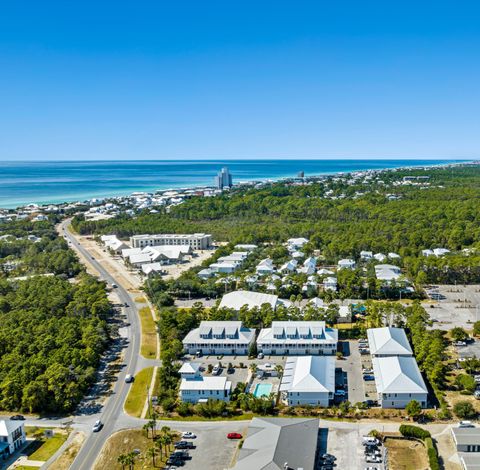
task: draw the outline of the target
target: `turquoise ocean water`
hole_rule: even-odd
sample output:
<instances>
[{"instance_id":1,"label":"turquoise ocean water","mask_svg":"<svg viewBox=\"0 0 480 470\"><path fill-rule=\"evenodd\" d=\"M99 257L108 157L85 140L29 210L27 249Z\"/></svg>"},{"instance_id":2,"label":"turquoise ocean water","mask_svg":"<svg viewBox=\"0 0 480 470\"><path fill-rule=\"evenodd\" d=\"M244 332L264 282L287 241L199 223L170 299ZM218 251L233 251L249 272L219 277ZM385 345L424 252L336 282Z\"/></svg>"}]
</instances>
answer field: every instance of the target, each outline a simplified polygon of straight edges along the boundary
<instances>
[{"instance_id":1,"label":"turquoise ocean water","mask_svg":"<svg viewBox=\"0 0 480 470\"><path fill-rule=\"evenodd\" d=\"M432 165L452 162L452 160L364 160L272 160L146 161L22 162L0 162L0 208L11 208L32 203L57 203L84 200L97 197L126 195L136 191L152 191L164 189L213 185L213 177L224 166L228 166L235 181L273 179L296 176L299 171L303 171L308 176L360 170Z\"/></svg>"}]
</instances>

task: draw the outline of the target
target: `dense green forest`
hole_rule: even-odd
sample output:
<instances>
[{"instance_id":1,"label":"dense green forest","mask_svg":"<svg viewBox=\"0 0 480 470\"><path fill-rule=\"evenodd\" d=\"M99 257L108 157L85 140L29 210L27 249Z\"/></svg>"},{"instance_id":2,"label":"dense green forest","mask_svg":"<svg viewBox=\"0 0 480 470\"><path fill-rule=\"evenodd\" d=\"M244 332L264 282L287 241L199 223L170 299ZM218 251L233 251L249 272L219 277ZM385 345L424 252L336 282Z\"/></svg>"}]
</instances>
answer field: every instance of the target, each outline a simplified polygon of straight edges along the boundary
<instances>
[{"instance_id":1,"label":"dense green forest","mask_svg":"<svg viewBox=\"0 0 480 470\"><path fill-rule=\"evenodd\" d=\"M279 183L263 189L238 190L221 196L209 198L193 198L167 212L157 214L143 213L134 218L123 216L113 219L87 223L76 217L74 227L81 233L115 233L122 237L140 233L199 232L212 233L217 240L239 243L282 242L291 237L305 236L310 239L313 248L320 249L327 259L335 261L344 256L358 256L361 250L384 252L394 251L403 256L417 256L421 249L439 246L457 250L477 243L480 236L480 168L471 166L440 170L430 170L423 172L431 176L430 187L424 190L414 186L393 186L387 184L390 179L402 177L400 173L393 172L382 175L385 184L382 190L363 185L333 184L337 191L347 195L362 190L365 194L359 198L347 197L337 200L325 198L325 183L319 183L306 186L289 186ZM400 199L391 200L387 197L393 191Z\"/></svg>"},{"instance_id":2,"label":"dense green forest","mask_svg":"<svg viewBox=\"0 0 480 470\"><path fill-rule=\"evenodd\" d=\"M259 189L240 189L212 198L195 197L172 209L169 213L161 210L157 213L141 212L135 217L120 216L114 219L91 222L84 221L81 216L74 219L74 228L81 233L115 233L121 237L142 233L193 232L211 232L216 240L234 243L267 243L284 242L291 237L307 237L310 241L304 251L320 250L325 264L332 264L344 257L358 258L361 250L386 253L395 252L402 256L401 265L410 279L420 284L431 282L480 282L480 255L475 249L480 247L480 167L470 165L438 169L391 171L383 173L373 181L349 183L347 178L338 181L333 177L325 181L303 186L288 185L280 183ZM456 252L443 258L420 256L421 249L443 247ZM404 175L429 175L428 183L421 186L400 184ZM463 248L474 248L468 252L462 252ZM327 192L335 197L326 197Z\"/></svg>"},{"instance_id":3,"label":"dense green forest","mask_svg":"<svg viewBox=\"0 0 480 470\"><path fill-rule=\"evenodd\" d=\"M71 277L81 272L82 268L73 251L69 249L66 241L57 235L52 221L35 222L27 221L14 221L7 224L0 224L0 236L5 236L0 241L0 278L50 273ZM35 242L27 237L35 237Z\"/></svg>"},{"instance_id":4,"label":"dense green forest","mask_svg":"<svg viewBox=\"0 0 480 470\"><path fill-rule=\"evenodd\" d=\"M12 235L0 242L0 267L10 261L16 263L14 270L0 270L0 409L11 411L22 410L32 412L71 412L94 381L100 358L109 340L109 331L106 320L111 308L106 295L105 285L84 272L74 253L68 247L67 243L56 234L53 220L42 222L19 221L0 225L0 235ZM50 277L36 276L23 280L14 280L15 276L40 274L53 273Z\"/></svg>"}]
</instances>

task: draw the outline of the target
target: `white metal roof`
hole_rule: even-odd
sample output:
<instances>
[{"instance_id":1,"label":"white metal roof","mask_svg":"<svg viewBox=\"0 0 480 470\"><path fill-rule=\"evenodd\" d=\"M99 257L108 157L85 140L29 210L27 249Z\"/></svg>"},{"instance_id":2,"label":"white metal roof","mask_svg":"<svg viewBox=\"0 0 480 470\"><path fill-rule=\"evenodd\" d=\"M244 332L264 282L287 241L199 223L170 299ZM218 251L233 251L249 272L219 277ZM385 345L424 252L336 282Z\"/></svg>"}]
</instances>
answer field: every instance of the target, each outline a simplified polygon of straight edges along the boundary
<instances>
[{"instance_id":1,"label":"white metal roof","mask_svg":"<svg viewBox=\"0 0 480 470\"><path fill-rule=\"evenodd\" d=\"M400 328L386 327L378 328L367 329L367 335L369 344L370 352L373 355L393 356L396 355L412 355L412 350L407 338L404 330Z\"/></svg>"},{"instance_id":2,"label":"white metal roof","mask_svg":"<svg viewBox=\"0 0 480 470\"><path fill-rule=\"evenodd\" d=\"M280 391L285 391L291 393L300 393L304 392L313 393L334 393L335 389L335 356L300 356L298 357L290 357L287 359L280 387Z\"/></svg>"},{"instance_id":3,"label":"white metal roof","mask_svg":"<svg viewBox=\"0 0 480 470\"><path fill-rule=\"evenodd\" d=\"M201 377L197 379L181 379L180 389L181 391L190 390L194 391L209 390L227 390L231 389L231 382L225 377Z\"/></svg>"},{"instance_id":4,"label":"white metal roof","mask_svg":"<svg viewBox=\"0 0 480 470\"><path fill-rule=\"evenodd\" d=\"M222 299L220 304L220 308L224 307L239 310L243 306L247 304L249 308L258 307L264 304L269 304L273 308L277 307L278 295L267 294L250 291L238 290L225 294Z\"/></svg>"},{"instance_id":5,"label":"white metal roof","mask_svg":"<svg viewBox=\"0 0 480 470\"><path fill-rule=\"evenodd\" d=\"M377 393L428 393L427 388L419 370L416 360L411 356L391 356L389 357L373 357L372 362L374 371Z\"/></svg>"}]
</instances>

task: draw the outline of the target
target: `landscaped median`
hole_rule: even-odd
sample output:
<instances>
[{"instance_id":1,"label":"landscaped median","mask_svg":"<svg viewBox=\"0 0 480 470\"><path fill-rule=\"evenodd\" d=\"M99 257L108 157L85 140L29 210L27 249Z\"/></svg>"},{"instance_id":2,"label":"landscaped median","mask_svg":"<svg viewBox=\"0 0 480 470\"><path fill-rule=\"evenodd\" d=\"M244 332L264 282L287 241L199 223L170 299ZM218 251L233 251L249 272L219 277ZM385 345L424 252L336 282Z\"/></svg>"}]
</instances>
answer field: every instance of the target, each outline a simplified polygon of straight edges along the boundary
<instances>
[{"instance_id":1,"label":"landscaped median","mask_svg":"<svg viewBox=\"0 0 480 470\"><path fill-rule=\"evenodd\" d=\"M124 405L125 412L130 415L136 417L141 417L147 399L148 391L150 387L154 371L154 367L149 367L142 370L137 374L136 374L134 382L130 384L130 390Z\"/></svg>"},{"instance_id":2,"label":"landscaped median","mask_svg":"<svg viewBox=\"0 0 480 470\"><path fill-rule=\"evenodd\" d=\"M141 338L141 353L145 358L150 359L155 359L157 355L157 346L158 336L155 322L152 316L151 310L149 306L146 306L139 309L139 315L141 323L141 329L142 333Z\"/></svg>"}]
</instances>

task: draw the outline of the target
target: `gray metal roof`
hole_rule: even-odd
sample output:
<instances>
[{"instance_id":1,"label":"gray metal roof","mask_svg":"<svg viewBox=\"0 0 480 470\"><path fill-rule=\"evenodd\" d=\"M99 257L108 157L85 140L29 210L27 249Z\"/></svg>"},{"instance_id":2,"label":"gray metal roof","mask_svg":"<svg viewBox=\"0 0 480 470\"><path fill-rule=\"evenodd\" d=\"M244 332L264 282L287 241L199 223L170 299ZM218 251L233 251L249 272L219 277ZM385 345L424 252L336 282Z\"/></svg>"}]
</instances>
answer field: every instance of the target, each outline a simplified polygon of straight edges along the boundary
<instances>
[{"instance_id":1,"label":"gray metal roof","mask_svg":"<svg viewBox=\"0 0 480 470\"><path fill-rule=\"evenodd\" d=\"M287 418L254 418L250 424L247 436L240 451L234 470L284 470L286 462L290 468L309 470L314 469L319 427L319 419Z\"/></svg>"},{"instance_id":2,"label":"gray metal roof","mask_svg":"<svg viewBox=\"0 0 480 470\"><path fill-rule=\"evenodd\" d=\"M474 452L469 452L467 453L463 452L461 453L460 454L460 458L463 464L463 468L466 470L480 470L480 453Z\"/></svg>"},{"instance_id":3,"label":"gray metal roof","mask_svg":"<svg viewBox=\"0 0 480 470\"><path fill-rule=\"evenodd\" d=\"M366 330L369 344L370 352L373 355L393 356L396 355L412 355L412 350L405 333L404 329L401 328L386 327L382 328L374 328Z\"/></svg>"}]
</instances>

